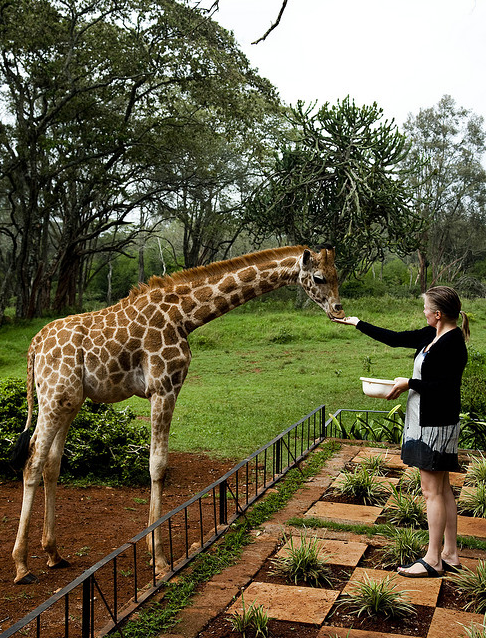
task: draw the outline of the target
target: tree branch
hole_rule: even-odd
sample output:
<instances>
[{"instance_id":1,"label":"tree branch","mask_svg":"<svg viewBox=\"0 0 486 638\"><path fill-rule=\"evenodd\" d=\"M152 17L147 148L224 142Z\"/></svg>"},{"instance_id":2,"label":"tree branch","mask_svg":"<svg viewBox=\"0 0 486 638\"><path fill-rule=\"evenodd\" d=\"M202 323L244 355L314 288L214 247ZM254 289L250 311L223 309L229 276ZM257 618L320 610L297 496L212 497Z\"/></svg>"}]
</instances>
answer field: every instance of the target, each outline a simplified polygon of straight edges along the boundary
<instances>
[{"instance_id":1,"label":"tree branch","mask_svg":"<svg viewBox=\"0 0 486 638\"><path fill-rule=\"evenodd\" d=\"M257 44L262 41L264 41L271 32L278 26L280 22L286 7L288 0L283 0L276 22L271 25L269 29L265 32L265 34L251 44Z\"/></svg>"}]
</instances>

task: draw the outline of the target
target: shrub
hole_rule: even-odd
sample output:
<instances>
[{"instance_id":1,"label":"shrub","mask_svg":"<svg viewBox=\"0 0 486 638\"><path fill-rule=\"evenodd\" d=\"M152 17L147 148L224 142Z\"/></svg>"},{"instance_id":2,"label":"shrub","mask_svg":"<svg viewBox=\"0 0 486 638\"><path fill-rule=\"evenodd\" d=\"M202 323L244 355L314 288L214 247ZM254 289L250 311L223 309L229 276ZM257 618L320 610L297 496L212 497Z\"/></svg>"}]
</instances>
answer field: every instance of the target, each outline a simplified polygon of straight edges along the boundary
<instances>
[{"instance_id":1,"label":"shrub","mask_svg":"<svg viewBox=\"0 0 486 638\"><path fill-rule=\"evenodd\" d=\"M72 477L135 484L144 484L149 482L149 455L150 435L147 428L134 423L135 415L129 408L118 410L111 405L97 404L87 399L70 427L65 447L62 464L64 474ZM15 475L9 464L10 455L16 440L24 427L27 416L26 388L23 380L9 378L0 382L0 475L11 479ZM35 405L33 424L37 416L37 405Z\"/></svg>"},{"instance_id":2,"label":"shrub","mask_svg":"<svg viewBox=\"0 0 486 638\"><path fill-rule=\"evenodd\" d=\"M287 579L295 584L300 581L308 582L313 586L318 586L331 585L331 577L329 568L327 564L328 558L322 556L319 549L317 537L309 538L305 532L300 534L300 544L295 544L292 535L290 538L288 550L286 554L272 560L273 574L283 575Z\"/></svg>"},{"instance_id":3,"label":"shrub","mask_svg":"<svg viewBox=\"0 0 486 638\"><path fill-rule=\"evenodd\" d=\"M254 638L260 637L265 638L268 636L268 624L269 618L262 605L256 605L255 602L251 603L249 607L245 608L244 598L242 594L242 613L235 612L229 619L233 630L241 633L242 638L247 638L247 631L251 631Z\"/></svg>"},{"instance_id":4,"label":"shrub","mask_svg":"<svg viewBox=\"0 0 486 638\"><path fill-rule=\"evenodd\" d=\"M419 495L421 494L421 477L419 468L408 468L402 475L399 482L399 486L402 492L404 492L408 494Z\"/></svg>"},{"instance_id":5,"label":"shrub","mask_svg":"<svg viewBox=\"0 0 486 638\"><path fill-rule=\"evenodd\" d=\"M427 541L427 533L423 530L417 530L411 527L401 528L396 528L390 525L384 534L390 539L391 543L382 549L383 567L402 565L412 563L424 554Z\"/></svg>"},{"instance_id":6,"label":"shrub","mask_svg":"<svg viewBox=\"0 0 486 638\"><path fill-rule=\"evenodd\" d=\"M378 481L375 474L369 472L366 467L358 466L352 471L346 471L342 472L341 477L334 489L344 495L362 500L364 504L378 504L382 503L387 499L389 492L387 488L382 483Z\"/></svg>"},{"instance_id":7,"label":"shrub","mask_svg":"<svg viewBox=\"0 0 486 638\"><path fill-rule=\"evenodd\" d=\"M460 592L469 599L464 609L468 610L472 608L476 613L486 613L486 562L480 559L476 568L474 571L464 566L458 573L451 574L450 579Z\"/></svg>"},{"instance_id":8,"label":"shrub","mask_svg":"<svg viewBox=\"0 0 486 638\"><path fill-rule=\"evenodd\" d=\"M468 363L464 371L461 389L461 404L463 412L469 414L470 418L482 420L486 418L486 354L477 351L470 347L468 348Z\"/></svg>"},{"instance_id":9,"label":"shrub","mask_svg":"<svg viewBox=\"0 0 486 638\"><path fill-rule=\"evenodd\" d=\"M395 486L392 486L392 496L384 511L388 522L394 525L407 525L413 527L423 527L427 524L424 501L419 495L401 493Z\"/></svg>"},{"instance_id":10,"label":"shrub","mask_svg":"<svg viewBox=\"0 0 486 638\"><path fill-rule=\"evenodd\" d=\"M474 517L486 518L486 483L480 483L470 491L463 494L458 502L458 512L464 514L468 514Z\"/></svg>"},{"instance_id":11,"label":"shrub","mask_svg":"<svg viewBox=\"0 0 486 638\"><path fill-rule=\"evenodd\" d=\"M414 607L409 601L405 592L397 591L395 582L397 575L388 576L380 581L374 581L365 572L363 581L357 581L352 583L352 587L350 593L346 594L338 604L350 606L355 614L360 617L364 613L370 616L374 616L379 615L387 617L402 617L412 613L417 613Z\"/></svg>"},{"instance_id":12,"label":"shrub","mask_svg":"<svg viewBox=\"0 0 486 638\"><path fill-rule=\"evenodd\" d=\"M478 485L482 483L486 483L486 457L481 453L480 456L475 458L473 457L469 465L465 479L465 483L471 485Z\"/></svg>"}]
</instances>

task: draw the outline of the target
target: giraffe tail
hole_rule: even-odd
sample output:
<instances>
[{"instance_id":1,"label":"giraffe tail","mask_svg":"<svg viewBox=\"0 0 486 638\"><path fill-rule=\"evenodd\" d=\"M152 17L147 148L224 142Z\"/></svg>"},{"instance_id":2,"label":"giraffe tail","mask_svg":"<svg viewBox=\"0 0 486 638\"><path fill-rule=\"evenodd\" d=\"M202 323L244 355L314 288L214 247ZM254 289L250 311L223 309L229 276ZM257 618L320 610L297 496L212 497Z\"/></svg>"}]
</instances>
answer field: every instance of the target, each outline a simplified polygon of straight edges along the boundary
<instances>
[{"instance_id":1,"label":"giraffe tail","mask_svg":"<svg viewBox=\"0 0 486 638\"><path fill-rule=\"evenodd\" d=\"M28 410L27 421L23 431L18 437L10 457L10 464L13 469L18 472L22 470L28 458L30 442L30 434L29 430L32 422L34 395L34 368L35 350L32 344L29 349L28 358L27 391L27 396Z\"/></svg>"}]
</instances>

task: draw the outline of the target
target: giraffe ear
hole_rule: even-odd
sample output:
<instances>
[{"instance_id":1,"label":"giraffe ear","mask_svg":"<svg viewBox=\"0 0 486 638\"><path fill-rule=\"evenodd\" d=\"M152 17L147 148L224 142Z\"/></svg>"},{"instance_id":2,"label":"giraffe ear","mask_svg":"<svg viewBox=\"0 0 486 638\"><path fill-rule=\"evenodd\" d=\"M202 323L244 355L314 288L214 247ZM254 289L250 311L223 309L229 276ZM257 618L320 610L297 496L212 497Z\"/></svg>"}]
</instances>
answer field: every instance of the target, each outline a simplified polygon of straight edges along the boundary
<instances>
[{"instance_id":1,"label":"giraffe ear","mask_svg":"<svg viewBox=\"0 0 486 638\"><path fill-rule=\"evenodd\" d=\"M305 249L303 253L302 259L302 263L304 267L308 267L309 264L311 259L311 251L307 249Z\"/></svg>"}]
</instances>

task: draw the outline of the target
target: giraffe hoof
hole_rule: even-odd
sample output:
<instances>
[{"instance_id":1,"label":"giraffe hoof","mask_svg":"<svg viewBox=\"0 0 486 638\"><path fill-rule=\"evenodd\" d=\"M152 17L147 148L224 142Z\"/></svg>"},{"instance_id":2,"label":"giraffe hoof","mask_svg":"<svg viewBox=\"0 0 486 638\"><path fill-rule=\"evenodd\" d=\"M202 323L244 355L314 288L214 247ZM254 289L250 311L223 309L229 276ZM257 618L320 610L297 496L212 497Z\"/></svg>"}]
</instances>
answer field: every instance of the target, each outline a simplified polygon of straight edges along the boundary
<instances>
[{"instance_id":1,"label":"giraffe hoof","mask_svg":"<svg viewBox=\"0 0 486 638\"><path fill-rule=\"evenodd\" d=\"M14 581L16 585L25 585L37 583L39 582L39 580L35 575L30 572L26 573L21 579Z\"/></svg>"},{"instance_id":2,"label":"giraffe hoof","mask_svg":"<svg viewBox=\"0 0 486 638\"><path fill-rule=\"evenodd\" d=\"M67 560L63 559L60 560L60 561L55 564L51 566L48 565L49 569L60 569L67 568L71 566L69 562Z\"/></svg>"}]
</instances>

